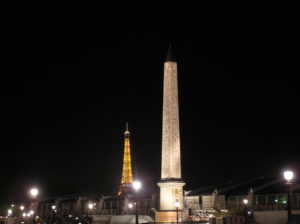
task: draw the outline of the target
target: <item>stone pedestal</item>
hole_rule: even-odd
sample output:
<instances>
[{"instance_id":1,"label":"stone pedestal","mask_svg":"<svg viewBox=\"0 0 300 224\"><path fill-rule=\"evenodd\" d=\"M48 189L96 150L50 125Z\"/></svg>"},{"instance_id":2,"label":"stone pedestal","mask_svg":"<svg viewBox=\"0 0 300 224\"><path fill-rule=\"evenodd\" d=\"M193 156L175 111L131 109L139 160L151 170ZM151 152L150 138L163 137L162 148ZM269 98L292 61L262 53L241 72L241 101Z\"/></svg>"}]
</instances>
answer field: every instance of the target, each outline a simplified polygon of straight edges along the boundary
<instances>
[{"instance_id":1,"label":"stone pedestal","mask_svg":"<svg viewBox=\"0 0 300 224\"><path fill-rule=\"evenodd\" d=\"M176 211L175 202L179 202L179 205L178 209L181 210L183 209L183 204L184 206L183 199L183 187L185 184L183 181L179 180L161 180L158 184L158 185L160 189L160 211Z\"/></svg>"}]
</instances>

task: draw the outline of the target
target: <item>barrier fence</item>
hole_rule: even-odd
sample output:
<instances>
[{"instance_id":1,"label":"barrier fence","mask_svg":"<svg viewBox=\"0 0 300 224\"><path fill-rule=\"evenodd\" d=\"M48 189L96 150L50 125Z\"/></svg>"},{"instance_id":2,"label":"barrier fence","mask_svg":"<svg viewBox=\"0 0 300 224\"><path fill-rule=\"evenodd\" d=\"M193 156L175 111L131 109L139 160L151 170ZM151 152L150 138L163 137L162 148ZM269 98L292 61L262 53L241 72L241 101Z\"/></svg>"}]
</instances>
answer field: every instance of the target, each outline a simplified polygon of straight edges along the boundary
<instances>
[{"instance_id":1,"label":"barrier fence","mask_svg":"<svg viewBox=\"0 0 300 224\"><path fill-rule=\"evenodd\" d=\"M252 203L248 202L253 205L251 206L254 211L275 211L286 210L287 208L287 195L285 194L268 194L264 195L254 195L252 199ZM247 198L247 194L243 196L229 196L227 202L227 207L228 209L239 210L243 209L245 206L244 202L243 204L243 199ZM291 209L296 210L300 209L300 193L296 193L291 195Z\"/></svg>"}]
</instances>

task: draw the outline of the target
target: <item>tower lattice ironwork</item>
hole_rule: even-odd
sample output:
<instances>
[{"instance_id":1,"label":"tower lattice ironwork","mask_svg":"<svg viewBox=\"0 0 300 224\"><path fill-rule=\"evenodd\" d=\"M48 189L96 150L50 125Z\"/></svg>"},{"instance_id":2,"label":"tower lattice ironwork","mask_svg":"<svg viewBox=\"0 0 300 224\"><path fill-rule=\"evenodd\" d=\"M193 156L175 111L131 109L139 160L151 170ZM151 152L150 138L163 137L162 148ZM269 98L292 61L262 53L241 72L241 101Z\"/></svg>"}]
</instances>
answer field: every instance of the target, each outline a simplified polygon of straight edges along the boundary
<instances>
[{"instance_id":1,"label":"tower lattice ironwork","mask_svg":"<svg viewBox=\"0 0 300 224\"><path fill-rule=\"evenodd\" d=\"M126 123L126 130L124 133L124 147L123 164L121 182L120 188L118 194L119 195L120 195L129 191L130 191L132 184L133 180L132 173L131 159L130 144L130 133L128 129L128 123Z\"/></svg>"}]
</instances>

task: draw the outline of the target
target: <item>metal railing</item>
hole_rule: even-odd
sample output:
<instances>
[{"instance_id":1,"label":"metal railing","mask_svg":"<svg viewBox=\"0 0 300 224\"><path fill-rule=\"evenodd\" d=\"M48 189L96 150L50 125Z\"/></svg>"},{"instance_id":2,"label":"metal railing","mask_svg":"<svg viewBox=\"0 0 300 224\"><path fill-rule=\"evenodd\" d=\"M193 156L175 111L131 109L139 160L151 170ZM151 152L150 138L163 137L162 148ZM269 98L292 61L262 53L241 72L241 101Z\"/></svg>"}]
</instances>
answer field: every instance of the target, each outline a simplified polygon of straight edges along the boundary
<instances>
[{"instance_id":1,"label":"metal railing","mask_svg":"<svg viewBox=\"0 0 300 224\"><path fill-rule=\"evenodd\" d=\"M287 195L285 194L268 194L264 195L255 195L253 196L252 205L247 206L251 206L254 211L275 211L286 210L287 208ZM227 202L227 209L240 210L245 207L244 202L243 204L243 199L247 198L247 194L242 196L229 196ZM294 211L300 209L300 193L296 193L291 195L291 207Z\"/></svg>"}]
</instances>

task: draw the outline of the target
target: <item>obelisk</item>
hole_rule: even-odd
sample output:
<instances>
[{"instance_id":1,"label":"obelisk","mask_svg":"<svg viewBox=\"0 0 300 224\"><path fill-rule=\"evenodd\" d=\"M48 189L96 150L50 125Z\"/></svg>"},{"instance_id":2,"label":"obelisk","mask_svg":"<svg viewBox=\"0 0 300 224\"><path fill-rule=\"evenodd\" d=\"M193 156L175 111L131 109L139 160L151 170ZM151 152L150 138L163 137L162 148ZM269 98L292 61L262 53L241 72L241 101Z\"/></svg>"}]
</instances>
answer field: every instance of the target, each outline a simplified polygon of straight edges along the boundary
<instances>
[{"instance_id":1,"label":"obelisk","mask_svg":"<svg viewBox=\"0 0 300 224\"><path fill-rule=\"evenodd\" d=\"M156 214L156 222L176 222L177 210L182 212L183 206L183 187L185 184L181 178L181 167L180 144L179 118L178 95L177 66L177 64L170 44L166 59L164 63L163 108L162 140L162 152L161 175L161 179L158 183L160 190L160 210Z\"/></svg>"}]
</instances>

